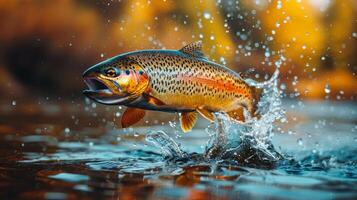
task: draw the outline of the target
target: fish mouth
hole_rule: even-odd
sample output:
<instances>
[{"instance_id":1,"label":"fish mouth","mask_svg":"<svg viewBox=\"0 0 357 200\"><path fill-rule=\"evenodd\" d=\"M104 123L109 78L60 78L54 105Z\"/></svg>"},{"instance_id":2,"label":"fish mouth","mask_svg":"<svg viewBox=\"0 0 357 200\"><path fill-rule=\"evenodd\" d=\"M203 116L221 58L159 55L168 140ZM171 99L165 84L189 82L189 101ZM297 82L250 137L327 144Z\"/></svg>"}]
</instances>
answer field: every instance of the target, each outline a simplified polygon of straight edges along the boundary
<instances>
[{"instance_id":1,"label":"fish mouth","mask_svg":"<svg viewBox=\"0 0 357 200\"><path fill-rule=\"evenodd\" d=\"M116 105L121 104L126 102L129 98L125 93L114 93L111 86L105 81L96 76L89 76L83 78L86 85L87 85L88 89L84 90L83 91L84 96L85 95L89 98L97 102L102 104L111 105L115 104ZM119 90L120 92L120 88L116 88ZM112 83L114 84L112 85L118 85L116 84ZM110 82L112 81L107 81Z\"/></svg>"},{"instance_id":2,"label":"fish mouth","mask_svg":"<svg viewBox=\"0 0 357 200\"><path fill-rule=\"evenodd\" d=\"M94 77L84 77L84 81L88 87L88 89L83 91L83 93L90 93L107 94L113 94L113 93L109 87L102 81L96 77L92 76Z\"/></svg>"}]
</instances>

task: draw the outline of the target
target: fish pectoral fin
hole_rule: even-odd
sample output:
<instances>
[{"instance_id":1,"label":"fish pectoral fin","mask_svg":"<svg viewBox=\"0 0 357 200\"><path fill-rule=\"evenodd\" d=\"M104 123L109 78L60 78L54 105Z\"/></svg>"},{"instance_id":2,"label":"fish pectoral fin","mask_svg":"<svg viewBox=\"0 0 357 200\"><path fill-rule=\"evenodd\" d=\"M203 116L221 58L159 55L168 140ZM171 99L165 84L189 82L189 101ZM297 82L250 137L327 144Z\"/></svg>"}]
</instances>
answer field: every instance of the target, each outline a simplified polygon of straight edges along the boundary
<instances>
[{"instance_id":1,"label":"fish pectoral fin","mask_svg":"<svg viewBox=\"0 0 357 200\"><path fill-rule=\"evenodd\" d=\"M133 108L129 107L124 111L122 118L121 117L121 122L122 128L126 128L136 123L142 119L145 115L145 110L137 108Z\"/></svg>"},{"instance_id":2,"label":"fish pectoral fin","mask_svg":"<svg viewBox=\"0 0 357 200\"><path fill-rule=\"evenodd\" d=\"M187 132L188 132L192 129L195 124L197 120L197 116L196 112L182 112L180 116L180 123L182 131L186 133Z\"/></svg>"},{"instance_id":3,"label":"fish pectoral fin","mask_svg":"<svg viewBox=\"0 0 357 200\"><path fill-rule=\"evenodd\" d=\"M244 122L245 120L243 107L239 108L238 109L227 112L227 113L230 118L230 119L241 122Z\"/></svg>"},{"instance_id":4,"label":"fish pectoral fin","mask_svg":"<svg viewBox=\"0 0 357 200\"><path fill-rule=\"evenodd\" d=\"M206 109L202 108L197 108L196 111L203 117L211 122L214 122L214 114L210 111Z\"/></svg>"},{"instance_id":5,"label":"fish pectoral fin","mask_svg":"<svg viewBox=\"0 0 357 200\"><path fill-rule=\"evenodd\" d=\"M156 106L161 106L165 105L165 103L155 97L152 96L148 94L147 94L143 95L143 96L148 103Z\"/></svg>"},{"instance_id":6,"label":"fish pectoral fin","mask_svg":"<svg viewBox=\"0 0 357 200\"><path fill-rule=\"evenodd\" d=\"M196 41L198 42L191 43L183 47L178 51L180 51L184 53L195 57L207 59L202 51L202 42L200 41Z\"/></svg>"}]
</instances>

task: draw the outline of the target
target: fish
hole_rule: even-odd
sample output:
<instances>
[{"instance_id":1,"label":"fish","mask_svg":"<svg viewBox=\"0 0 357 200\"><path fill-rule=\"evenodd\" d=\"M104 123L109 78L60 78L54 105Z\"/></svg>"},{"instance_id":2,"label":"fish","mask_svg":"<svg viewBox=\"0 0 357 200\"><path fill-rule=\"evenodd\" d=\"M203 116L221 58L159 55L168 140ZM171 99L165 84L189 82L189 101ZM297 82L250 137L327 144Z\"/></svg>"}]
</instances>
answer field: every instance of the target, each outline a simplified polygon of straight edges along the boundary
<instances>
[{"instance_id":1,"label":"fish","mask_svg":"<svg viewBox=\"0 0 357 200\"><path fill-rule=\"evenodd\" d=\"M147 110L178 113L181 128L183 132L189 132L194 126L197 120L197 114L212 122L215 120L215 113L219 112L227 114L229 118L237 122L244 122L248 112L248 117L253 117L256 109L257 100L254 88L248 85L244 79L236 72L224 66L211 61L205 56L202 50L202 42L198 41L189 44L178 50L142 50L125 53L112 57L89 68L83 74L83 78L88 88L83 91L84 95L98 103L108 105L122 105L127 107L121 118L121 126L125 128L129 127L140 121L144 117Z\"/></svg>"}]
</instances>

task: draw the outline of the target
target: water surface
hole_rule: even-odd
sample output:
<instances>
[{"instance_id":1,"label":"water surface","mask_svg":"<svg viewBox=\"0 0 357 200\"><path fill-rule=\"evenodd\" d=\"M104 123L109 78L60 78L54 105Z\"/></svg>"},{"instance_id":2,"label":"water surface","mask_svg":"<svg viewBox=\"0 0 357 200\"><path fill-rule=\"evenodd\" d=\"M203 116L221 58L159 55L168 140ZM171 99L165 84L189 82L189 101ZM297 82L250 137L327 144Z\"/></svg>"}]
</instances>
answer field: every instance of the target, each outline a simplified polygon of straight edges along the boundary
<instances>
[{"instance_id":1,"label":"water surface","mask_svg":"<svg viewBox=\"0 0 357 200\"><path fill-rule=\"evenodd\" d=\"M27 198L32 199L71 199L82 198L93 199L106 198L128 199L132 198L143 199L236 199L240 198L249 199L263 198L268 199L353 199L357 197L357 146L356 105L352 103L302 102L284 101L283 107L287 110L288 123L279 123L271 139L274 149L284 157L274 160L253 148L241 157L231 154L224 158L210 158L204 155L211 137L205 128L210 125L202 120L190 134L182 134L174 120L161 124L165 119L159 119L153 123L124 130L115 127L115 122L120 118L116 112L119 108L109 108L102 106L67 104L50 104L32 105L30 109L19 102L16 106L4 103L1 107L0 128L1 135L0 142L0 175L1 199ZM173 117L165 114L163 118Z\"/></svg>"}]
</instances>

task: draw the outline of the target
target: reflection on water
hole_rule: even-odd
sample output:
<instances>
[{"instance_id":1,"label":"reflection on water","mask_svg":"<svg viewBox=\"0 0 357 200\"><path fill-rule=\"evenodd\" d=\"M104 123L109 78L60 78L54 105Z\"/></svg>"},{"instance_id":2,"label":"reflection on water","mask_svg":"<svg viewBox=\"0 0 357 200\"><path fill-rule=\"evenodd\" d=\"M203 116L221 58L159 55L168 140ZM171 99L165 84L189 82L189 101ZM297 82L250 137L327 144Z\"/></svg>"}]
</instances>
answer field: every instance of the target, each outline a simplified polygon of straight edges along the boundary
<instances>
[{"instance_id":1,"label":"reflection on water","mask_svg":"<svg viewBox=\"0 0 357 200\"><path fill-rule=\"evenodd\" d=\"M60 173L55 175L49 176L48 177L55 179L61 180L69 182L80 182L89 180L89 177L84 175L69 173Z\"/></svg>"},{"instance_id":2,"label":"reflection on water","mask_svg":"<svg viewBox=\"0 0 357 200\"><path fill-rule=\"evenodd\" d=\"M197 129L188 134L175 134L176 128L169 125L151 126L151 134L145 126L127 130L117 129L111 125L112 116L105 116L111 112L96 110L97 116L83 112L84 108L68 108L56 114L43 113L39 110L35 110L30 113L22 112L12 108L7 112L2 110L0 120L1 137L0 142L0 176L1 198L64 199L86 198L91 199L108 198L129 199L134 197L144 199L206 199L211 198L232 199L241 198L255 199L261 197L280 199L326 199L343 198L352 199L357 196L357 170L356 125L357 115L355 111L357 107L353 104L329 104L320 102L318 109L315 103L307 103L297 108L298 102L285 102L290 123L281 125L284 133L275 132L271 139L275 147L285 158L277 161L271 166L262 165L248 166L241 161L237 163L234 159L224 162L204 157L205 148L210 137L204 127L206 122L200 121ZM245 150L240 152L246 152L244 159L258 153L254 150L250 152L246 150L253 146L248 143ZM107 118L106 122L100 121L96 118ZM45 109L43 104L40 109ZM158 130L164 130L164 134Z\"/></svg>"}]
</instances>

